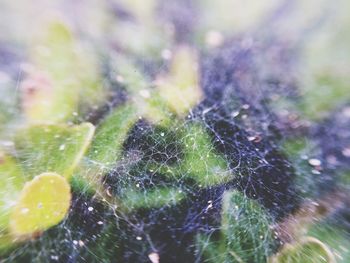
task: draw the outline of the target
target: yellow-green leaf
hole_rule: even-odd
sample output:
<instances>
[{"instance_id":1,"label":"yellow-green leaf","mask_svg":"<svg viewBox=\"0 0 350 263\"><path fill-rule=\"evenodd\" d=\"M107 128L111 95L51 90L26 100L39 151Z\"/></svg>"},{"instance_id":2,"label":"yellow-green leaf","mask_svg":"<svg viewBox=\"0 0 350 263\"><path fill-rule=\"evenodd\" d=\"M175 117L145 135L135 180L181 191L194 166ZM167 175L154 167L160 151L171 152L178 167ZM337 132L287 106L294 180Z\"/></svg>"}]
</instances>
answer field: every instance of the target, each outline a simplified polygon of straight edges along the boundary
<instances>
[{"instance_id":1,"label":"yellow-green leaf","mask_svg":"<svg viewBox=\"0 0 350 263\"><path fill-rule=\"evenodd\" d=\"M184 46L177 49L174 55L170 71L168 75L158 80L158 87L160 96L165 100L171 110L181 116L185 114L202 99L202 93L199 86L198 73L198 64L197 57L194 50L193 50L188 47Z\"/></svg>"},{"instance_id":2,"label":"yellow-green leaf","mask_svg":"<svg viewBox=\"0 0 350 263\"><path fill-rule=\"evenodd\" d=\"M14 159L7 155L0 152L0 233L2 233L4 229L6 229L9 223L9 219L10 209L14 206L14 201L17 197L17 195L20 191L25 183L25 179L19 165L15 161Z\"/></svg>"},{"instance_id":3,"label":"yellow-green leaf","mask_svg":"<svg viewBox=\"0 0 350 263\"><path fill-rule=\"evenodd\" d=\"M93 52L89 52L84 46L75 39L68 26L58 21L54 21L45 26L43 36L30 45L34 47L31 51L30 61L33 65L28 71L27 77L22 84L22 104L26 117L29 122L56 122L73 118L73 114L77 111L82 101L90 104L94 104L103 99L103 93L98 74L97 59L92 56ZM89 97L89 101L85 100Z\"/></svg>"},{"instance_id":4,"label":"yellow-green leaf","mask_svg":"<svg viewBox=\"0 0 350 263\"><path fill-rule=\"evenodd\" d=\"M270 263L306 263L310 262L317 263L336 263L335 258L333 254L329 248L323 243L317 239L312 237L307 237L294 244L289 244L285 245L281 251L270 259Z\"/></svg>"},{"instance_id":5,"label":"yellow-green leaf","mask_svg":"<svg viewBox=\"0 0 350 263\"><path fill-rule=\"evenodd\" d=\"M45 230L57 224L64 219L69 209L71 198L70 186L65 178L55 173L43 173L26 184L21 192L17 202L11 213L10 222L11 233L15 236L19 236L19 237L31 235Z\"/></svg>"},{"instance_id":6,"label":"yellow-green leaf","mask_svg":"<svg viewBox=\"0 0 350 263\"><path fill-rule=\"evenodd\" d=\"M18 157L26 173L27 178L29 179L38 174L45 172L56 172L69 179L72 174L74 169L82 158L90 143L94 133L94 126L89 123L82 123L84 124L74 126L62 125L34 125L19 131L15 136L15 145Z\"/></svg>"},{"instance_id":7,"label":"yellow-green leaf","mask_svg":"<svg viewBox=\"0 0 350 263\"><path fill-rule=\"evenodd\" d=\"M89 159L102 168L109 167L115 163L115 161L121 157L122 147L128 133L131 128L139 118L138 112L134 105L129 104L121 106L116 109L109 115L106 118L100 125L98 128L88 155Z\"/></svg>"}]
</instances>

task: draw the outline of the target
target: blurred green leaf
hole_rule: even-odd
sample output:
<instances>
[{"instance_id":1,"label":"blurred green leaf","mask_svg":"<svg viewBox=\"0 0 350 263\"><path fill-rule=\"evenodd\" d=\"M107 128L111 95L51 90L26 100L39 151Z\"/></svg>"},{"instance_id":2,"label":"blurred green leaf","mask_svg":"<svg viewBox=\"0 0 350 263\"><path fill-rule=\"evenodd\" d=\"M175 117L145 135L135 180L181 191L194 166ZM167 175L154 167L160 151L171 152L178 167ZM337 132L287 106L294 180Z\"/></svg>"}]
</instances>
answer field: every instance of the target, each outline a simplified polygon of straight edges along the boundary
<instances>
[{"instance_id":1,"label":"blurred green leaf","mask_svg":"<svg viewBox=\"0 0 350 263\"><path fill-rule=\"evenodd\" d=\"M310 262L317 263L334 263L336 262L333 254L327 246L323 243L317 239L312 237L307 237L294 244L286 244L280 252L276 255L271 258L269 262L274 263L306 263Z\"/></svg>"},{"instance_id":2,"label":"blurred green leaf","mask_svg":"<svg viewBox=\"0 0 350 263\"><path fill-rule=\"evenodd\" d=\"M127 136L129 131L139 118L138 110L136 108L131 102L130 104L126 104L117 108L104 119L99 125L96 132L92 145L88 154L89 160L101 168L110 168L114 166L116 161L121 158L123 149L121 149Z\"/></svg>"},{"instance_id":3,"label":"blurred green leaf","mask_svg":"<svg viewBox=\"0 0 350 263\"><path fill-rule=\"evenodd\" d=\"M177 188L165 188L158 187L154 189L144 190L135 188L131 188L126 191L126 193L120 200L123 206L128 210L136 209L141 208L157 208L161 207L165 205L170 205L175 204L185 198L185 193L181 191Z\"/></svg>"},{"instance_id":4,"label":"blurred green leaf","mask_svg":"<svg viewBox=\"0 0 350 263\"><path fill-rule=\"evenodd\" d=\"M326 245L331 250L335 257L337 263L345 263L350 262L350 238L349 234L346 229L342 228L339 224L335 223L331 224L328 222L325 221L314 224L309 230L308 235L316 238Z\"/></svg>"},{"instance_id":5,"label":"blurred green leaf","mask_svg":"<svg viewBox=\"0 0 350 263\"><path fill-rule=\"evenodd\" d=\"M179 171L177 172L179 177L187 176L197 181L200 186L205 187L212 185L221 184L233 179L234 175L230 171L228 164L224 157L217 153L212 143L209 135L203 127L199 124L190 124L185 127L183 136L184 154L183 160L180 164Z\"/></svg>"},{"instance_id":6,"label":"blurred green leaf","mask_svg":"<svg viewBox=\"0 0 350 263\"><path fill-rule=\"evenodd\" d=\"M45 125L34 125L18 131L15 136L14 141L18 159L23 168L26 172L26 178L30 179L34 176L44 172L56 172L69 179L78 164L89 146L94 133L94 126L89 123L82 123L84 124L74 126L49 124Z\"/></svg>"},{"instance_id":7,"label":"blurred green leaf","mask_svg":"<svg viewBox=\"0 0 350 263\"><path fill-rule=\"evenodd\" d=\"M13 158L2 153L0 153L0 235L2 234L3 230L7 228L9 221L10 214L9 212L14 205L15 205L15 201L25 182L25 177L21 168L19 164Z\"/></svg>"},{"instance_id":8,"label":"blurred green leaf","mask_svg":"<svg viewBox=\"0 0 350 263\"><path fill-rule=\"evenodd\" d=\"M273 236L273 232L270 226L273 224L273 220L269 216L265 210L255 201L248 198L239 191L234 190L225 192L223 198L221 232L220 236L205 238L204 234L199 237L198 241L204 257L204 262L232 262L243 263L250 262L265 262L272 252L276 245L275 237Z\"/></svg>"},{"instance_id":9,"label":"blurred green leaf","mask_svg":"<svg viewBox=\"0 0 350 263\"><path fill-rule=\"evenodd\" d=\"M26 183L14 207L11 212L10 228L13 235L17 237L22 237L29 236L38 232L43 231L59 223L66 215L70 206L71 196L69 184L65 178L55 173L43 173L32 180Z\"/></svg>"},{"instance_id":10,"label":"blurred green leaf","mask_svg":"<svg viewBox=\"0 0 350 263\"><path fill-rule=\"evenodd\" d=\"M85 48L76 40L68 27L60 22L56 21L48 24L45 32L38 42L31 45L34 46L31 56L34 68L30 70L26 80L23 83L23 91L22 102L26 117L31 122L55 122L73 118L72 117L79 109L79 105L83 103L90 105L94 105L103 99L104 95L98 74L97 64L96 60L89 51Z\"/></svg>"},{"instance_id":11,"label":"blurred green leaf","mask_svg":"<svg viewBox=\"0 0 350 263\"><path fill-rule=\"evenodd\" d=\"M222 232L226 242L226 262L265 262L268 256L271 254L274 243L274 237L270 226L273 222L264 209L255 201L248 198L238 191L232 191L228 192L225 192L223 197L222 226Z\"/></svg>"},{"instance_id":12,"label":"blurred green leaf","mask_svg":"<svg viewBox=\"0 0 350 263\"><path fill-rule=\"evenodd\" d=\"M158 89L160 97L166 102L171 110L181 116L188 113L189 110L194 106L199 103L203 95L199 86L198 63L196 54L194 50L186 46L182 46L177 49L173 57L169 74L160 78L158 81Z\"/></svg>"}]
</instances>

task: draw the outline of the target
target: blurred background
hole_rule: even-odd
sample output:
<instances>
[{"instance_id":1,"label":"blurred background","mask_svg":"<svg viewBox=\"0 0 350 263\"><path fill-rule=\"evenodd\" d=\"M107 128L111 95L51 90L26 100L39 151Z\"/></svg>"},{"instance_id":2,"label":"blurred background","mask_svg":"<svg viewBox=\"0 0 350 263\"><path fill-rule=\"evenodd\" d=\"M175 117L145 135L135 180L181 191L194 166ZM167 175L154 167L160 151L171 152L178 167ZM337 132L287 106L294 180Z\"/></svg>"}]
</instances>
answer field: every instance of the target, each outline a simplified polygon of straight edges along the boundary
<instances>
[{"instance_id":1,"label":"blurred background","mask_svg":"<svg viewBox=\"0 0 350 263\"><path fill-rule=\"evenodd\" d=\"M172 114L183 121L204 98L213 108L218 100L234 119L238 114L236 109L255 113L238 125L250 135L249 142L258 140L259 136L271 139L284 152L295 169L297 194L301 201L319 200L325 210L296 213L296 223L308 225L307 233L329 246L338 262L350 262L350 222L349 199L343 196L349 194L350 170L350 1L345 0L123 0L0 0L0 151L12 153L15 147L10 139L19 127L39 123L79 124L88 121L97 126L104 115L129 100L136 104L153 124L164 118L163 104L147 100L158 96L165 100ZM280 224L283 231L293 232L298 226L287 221ZM221 83L227 74L235 75L233 88ZM273 211L279 219L291 213L283 208ZM0 194L8 195L9 190L0 183ZM279 199L271 187L268 198ZM280 133L274 133L269 127L272 122ZM0 203L5 207L10 200L7 196ZM234 91L239 93L237 101L232 99ZM268 208L275 200L264 200Z\"/></svg>"}]
</instances>

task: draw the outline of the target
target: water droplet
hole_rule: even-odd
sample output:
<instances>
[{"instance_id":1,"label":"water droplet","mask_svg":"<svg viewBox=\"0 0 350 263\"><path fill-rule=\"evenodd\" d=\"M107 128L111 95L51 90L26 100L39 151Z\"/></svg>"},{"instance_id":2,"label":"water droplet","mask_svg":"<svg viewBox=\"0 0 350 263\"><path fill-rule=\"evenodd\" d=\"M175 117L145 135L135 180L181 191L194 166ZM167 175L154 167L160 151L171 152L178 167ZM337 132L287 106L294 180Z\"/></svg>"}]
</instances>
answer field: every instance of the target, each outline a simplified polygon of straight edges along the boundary
<instances>
[{"instance_id":1,"label":"water droplet","mask_svg":"<svg viewBox=\"0 0 350 263\"><path fill-rule=\"evenodd\" d=\"M309 164L313 166L320 166L321 165L321 161L320 160L315 158L312 158L308 160Z\"/></svg>"},{"instance_id":2,"label":"water droplet","mask_svg":"<svg viewBox=\"0 0 350 263\"><path fill-rule=\"evenodd\" d=\"M148 256L151 262L154 263L159 263L160 258L158 254L159 253L153 252L148 255Z\"/></svg>"},{"instance_id":3,"label":"water droplet","mask_svg":"<svg viewBox=\"0 0 350 263\"><path fill-rule=\"evenodd\" d=\"M150 98L151 96L150 91L146 89L143 89L139 91L140 96L142 96L144 98Z\"/></svg>"},{"instance_id":4,"label":"water droplet","mask_svg":"<svg viewBox=\"0 0 350 263\"><path fill-rule=\"evenodd\" d=\"M164 60L168 60L172 58L172 54L171 50L167 49L163 49L161 52L161 55Z\"/></svg>"},{"instance_id":5,"label":"water droplet","mask_svg":"<svg viewBox=\"0 0 350 263\"><path fill-rule=\"evenodd\" d=\"M206 44L210 47L217 47L221 45L224 41L224 37L223 36L220 32L212 30L210 31L208 31L205 36L205 40Z\"/></svg>"},{"instance_id":6,"label":"water droplet","mask_svg":"<svg viewBox=\"0 0 350 263\"><path fill-rule=\"evenodd\" d=\"M25 214L29 212L29 209L27 208L22 208L21 211L22 214Z\"/></svg>"},{"instance_id":7,"label":"water droplet","mask_svg":"<svg viewBox=\"0 0 350 263\"><path fill-rule=\"evenodd\" d=\"M350 147L346 148L345 147L342 151L342 154L346 157L350 157Z\"/></svg>"},{"instance_id":8,"label":"water droplet","mask_svg":"<svg viewBox=\"0 0 350 263\"><path fill-rule=\"evenodd\" d=\"M119 75L117 75L116 78L117 82L122 83L124 83L124 79L123 76Z\"/></svg>"}]
</instances>

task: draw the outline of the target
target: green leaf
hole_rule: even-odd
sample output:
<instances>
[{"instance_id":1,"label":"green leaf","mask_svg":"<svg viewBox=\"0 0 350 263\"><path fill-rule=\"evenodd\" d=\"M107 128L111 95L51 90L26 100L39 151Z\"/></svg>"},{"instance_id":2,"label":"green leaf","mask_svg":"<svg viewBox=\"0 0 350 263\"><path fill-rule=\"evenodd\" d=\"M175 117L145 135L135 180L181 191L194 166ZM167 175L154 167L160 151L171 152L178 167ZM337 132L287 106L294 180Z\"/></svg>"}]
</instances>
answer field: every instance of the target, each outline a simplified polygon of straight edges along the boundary
<instances>
[{"instance_id":1,"label":"green leaf","mask_svg":"<svg viewBox=\"0 0 350 263\"><path fill-rule=\"evenodd\" d=\"M198 234L196 237L196 243L198 247L198 250L201 256L202 262L209 263L225 262L226 250L226 243L223 239L219 239L215 240L215 237L211 236L207 236L203 234Z\"/></svg>"},{"instance_id":2,"label":"green leaf","mask_svg":"<svg viewBox=\"0 0 350 263\"><path fill-rule=\"evenodd\" d=\"M177 49L174 56L169 74L158 80L158 89L160 97L166 102L171 110L180 116L186 115L192 107L199 103L202 98L202 92L199 86L198 73L198 63L195 51L187 47L184 46Z\"/></svg>"},{"instance_id":3,"label":"green leaf","mask_svg":"<svg viewBox=\"0 0 350 263\"><path fill-rule=\"evenodd\" d=\"M89 160L94 164L101 169L114 167L116 161L120 159L122 155L122 147L127 136L129 131L139 118L138 112L133 104L127 104L117 108L102 121L98 128L88 155Z\"/></svg>"},{"instance_id":4,"label":"green leaf","mask_svg":"<svg viewBox=\"0 0 350 263\"><path fill-rule=\"evenodd\" d=\"M175 204L180 201L186 196L184 192L177 188L162 188L158 187L158 188L146 190L134 189L128 189L127 192L120 200L123 206L128 210L142 208L157 208L167 205Z\"/></svg>"},{"instance_id":5,"label":"green leaf","mask_svg":"<svg viewBox=\"0 0 350 263\"><path fill-rule=\"evenodd\" d=\"M10 211L15 204L15 201L25 182L25 178L22 171L20 167L13 158L4 154L0 153L0 236L3 232L9 225Z\"/></svg>"},{"instance_id":6,"label":"green leaf","mask_svg":"<svg viewBox=\"0 0 350 263\"><path fill-rule=\"evenodd\" d=\"M45 172L56 172L69 179L78 164L82 158L90 143L94 133L94 126L89 123L82 123L84 124L74 126L49 124L47 125L34 125L19 131L15 136L15 146L19 160L26 172L26 177L29 179L38 174Z\"/></svg>"},{"instance_id":7,"label":"green leaf","mask_svg":"<svg viewBox=\"0 0 350 263\"><path fill-rule=\"evenodd\" d=\"M350 238L347 231L346 225L339 224L338 220L331 219L322 221L315 224L310 228L307 234L308 235L318 239L328 247L329 247L335 256L337 263L345 263L350 262L350 250L348 249L350 246Z\"/></svg>"},{"instance_id":8,"label":"green leaf","mask_svg":"<svg viewBox=\"0 0 350 263\"><path fill-rule=\"evenodd\" d=\"M13 235L17 237L28 236L45 230L57 224L64 219L69 209L71 198L70 188L69 184L65 178L55 173L43 173L26 184L21 192L16 204L11 213L10 228Z\"/></svg>"},{"instance_id":9,"label":"green leaf","mask_svg":"<svg viewBox=\"0 0 350 263\"><path fill-rule=\"evenodd\" d=\"M1 230L0 235L0 256L4 255L2 254L7 254L13 248L15 244L14 244L12 236L7 232L3 230Z\"/></svg>"},{"instance_id":10,"label":"green leaf","mask_svg":"<svg viewBox=\"0 0 350 263\"><path fill-rule=\"evenodd\" d=\"M114 59L116 65L112 64L112 67L115 68L118 73L118 77L122 79L120 80L125 87L125 88L130 94L132 98L133 103L137 106L138 112L144 116L145 118L153 123L166 122L170 122L169 117L170 113L166 103L160 96L156 90L152 89L152 80L147 78L135 64L123 55L117 54Z\"/></svg>"},{"instance_id":11,"label":"green leaf","mask_svg":"<svg viewBox=\"0 0 350 263\"><path fill-rule=\"evenodd\" d=\"M327 246L323 243L317 239L312 237L307 237L294 244L289 244L285 245L281 251L276 255L270 259L270 263L306 263L310 262L317 263L336 263L335 258L333 254Z\"/></svg>"},{"instance_id":12,"label":"green leaf","mask_svg":"<svg viewBox=\"0 0 350 263\"><path fill-rule=\"evenodd\" d=\"M81 103L84 102L93 105L100 101L104 98L104 94L101 90L102 86L99 79L96 58L92 57L93 53L83 48L81 44L75 39L68 26L58 21L54 21L46 25L43 36L41 36L37 42L30 45L34 47L31 53L31 61L35 65L28 73L27 77L23 83L23 94L22 99L25 115L29 122L56 122L72 118L74 113L78 110Z\"/></svg>"},{"instance_id":13,"label":"green leaf","mask_svg":"<svg viewBox=\"0 0 350 263\"><path fill-rule=\"evenodd\" d=\"M229 166L225 158L219 155L216 151L212 143L209 135L201 125L197 124L191 124L184 128L183 140L184 148L184 159L179 168L180 174L177 175L181 177L187 176L197 181L200 186L204 187L224 183L234 178L229 169Z\"/></svg>"},{"instance_id":14,"label":"green leaf","mask_svg":"<svg viewBox=\"0 0 350 263\"><path fill-rule=\"evenodd\" d=\"M270 227L272 220L260 205L255 201L248 198L238 191L231 191L229 192L225 192L223 197L222 226L222 230L223 236L226 241L226 262L265 262L270 253L271 253L274 242L272 231Z\"/></svg>"}]
</instances>

